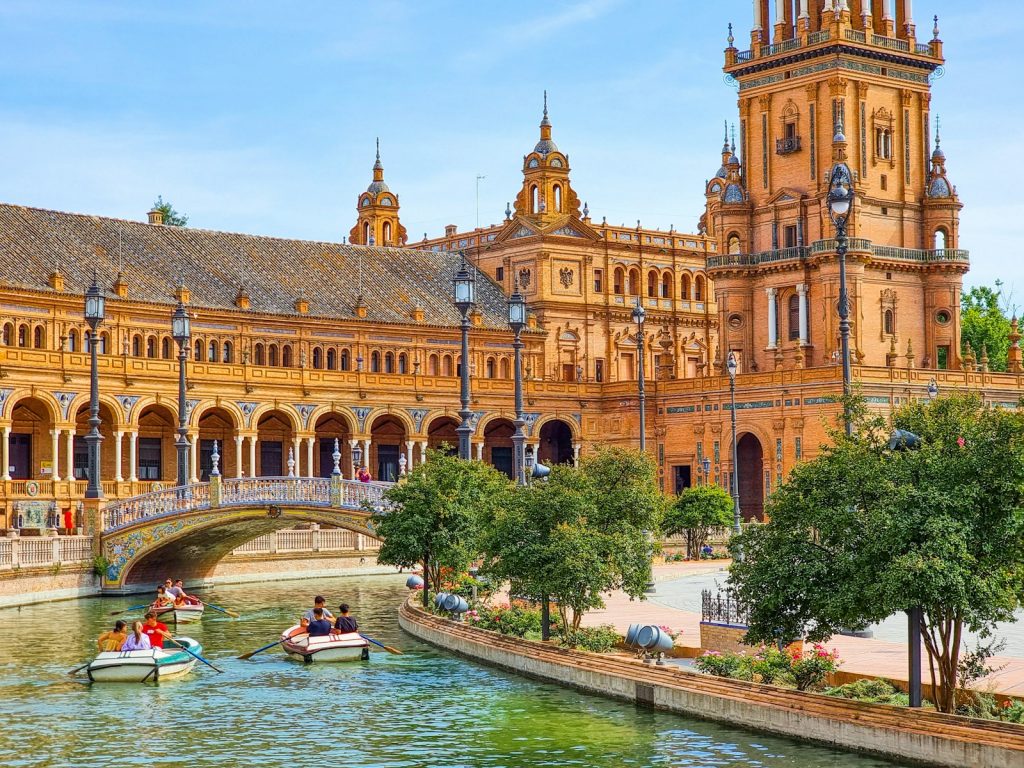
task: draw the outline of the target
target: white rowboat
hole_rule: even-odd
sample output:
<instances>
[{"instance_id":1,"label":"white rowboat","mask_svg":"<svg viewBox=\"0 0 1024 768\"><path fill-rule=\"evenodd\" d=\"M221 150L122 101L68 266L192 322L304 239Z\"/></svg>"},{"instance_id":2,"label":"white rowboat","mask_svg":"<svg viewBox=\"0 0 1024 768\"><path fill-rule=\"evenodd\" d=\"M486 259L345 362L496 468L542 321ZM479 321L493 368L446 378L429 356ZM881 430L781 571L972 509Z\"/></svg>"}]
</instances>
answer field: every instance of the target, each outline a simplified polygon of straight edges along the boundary
<instances>
[{"instance_id":1,"label":"white rowboat","mask_svg":"<svg viewBox=\"0 0 1024 768\"><path fill-rule=\"evenodd\" d=\"M357 633L351 633L312 637L305 633L291 635L300 628L297 624L282 633L283 646L289 655L301 659L307 663L318 662L349 662L369 659L369 643Z\"/></svg>"},{"instance_id":2,"label":"white rowboat","mask_svg":"<svg viewBox=\"0 0 1024 768\"><path fill-rule=\"evenodd\" d=\"M205 606L202 602L197 604L190 604L156 607L154 606L150 608L156 613L158 618L171 619L177 624L192 623L200 621L203 615Z\"/></svg>"},{"instance_id":3,"label":"white rowboat","mask_svg":"<svg viewBox=\"0 0 1024 768\"><path fill-rule=\"evenodd\" d=\"M180 677L190 672L196 663L197 659L185 651L172 645L168 642L169 648L123 651L107 651L99 653L86 669L91 682L153 682ZM194 639L180 636L177 641L198 655L202 655L202 646Z\"/></svg>"}]
</instances>

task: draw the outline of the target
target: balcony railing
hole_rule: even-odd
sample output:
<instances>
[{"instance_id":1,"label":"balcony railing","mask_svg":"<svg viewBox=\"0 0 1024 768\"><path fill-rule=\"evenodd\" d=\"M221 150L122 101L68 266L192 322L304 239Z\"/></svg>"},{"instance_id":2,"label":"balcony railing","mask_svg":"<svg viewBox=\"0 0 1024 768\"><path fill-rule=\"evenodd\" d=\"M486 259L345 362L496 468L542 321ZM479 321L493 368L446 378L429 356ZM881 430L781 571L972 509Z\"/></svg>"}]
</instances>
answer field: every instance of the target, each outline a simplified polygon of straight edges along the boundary
<instances>
[{"instance_id":1,"label":"balcony railing","mask_svg":"<svg viewBox=\"0 0 1024 768\"><path fill-rule=\"evenodd\" d=\"M797 136L776 139L776 153L779 155L785 155L797 152L801 149L801 137Z\"/></svg>"},{"instance_id":2,"label":"balcony railing","mask_svg":"<svg viewBox=\"0 0 1024 768\"><path fill-rule=\"evenodd\" d=\"M792 248L777 249L745 254L725 254L707 259L708 268L738 266L757 266L761 264L784 261L804 259L809 253L809 249L805 247L790 247Z\"/></svg>"},{"instance_id":3,"label":"balcony railing","mask_svg":"<svg viewBox=\"0 0 1024 768\"><path fill-rule=\"evenodd\" d=\"M867 43L866 34L864 31L852 29L846 29L844 32L845 39L855 42L863 43Z\"/></svg>"},{"instance_id":4,"label":"balcony railing","mask_svg":"<svg viewBox=\"0 0 1024 768\"><path fill-rule=\"evenodd\" d=\"M961 249L912 249L887 246L873 246L873 255L878 258L906 261L912 261L929 263L934 262L969 262L969 251Z\"/></svg>"},{"instance_id":5,"label":"balcony railing","mask_svg":"<svg viewBox=\"0 0 1024 768\"><path fill-rule=\"evenodd\" d=\"M866 30L846 28L842 32L842 39L862 45L869 45L895 51L932 56L934 49L929 43L916 43L912 46L908 40L878 35ZM747 63L757 58L768 57L805 47L799 36L775 43L762 45L737 53L735 62L739 64ZM824 29L808 34L805 46L812 46L831 40L830 30Z\"/></svg>"},{"instance_id":6,"label":"balcony railing","mask_svg":"<svg viewBox=\"0 0 1024 768\"><path fill-rule=\"evenodd\" d=\"M800 46L800 42L799 38L793 38L769 45L762 45L759 50L760 56L770 56L779 53L795 49Z\"/></svg>"},{"instance_id":7,"label":"balcony railing","mask_svg":"<svg viewBox=\"0 0 1024 768\"><path fill-rule=\"evenodd\" d=\"M909 41L872 34L871 39L872 45L903 52L909 52L910 48Z\"/></svg>"},{"instance_id":8,"label":"balcony railing","mask_svg":"<svg viewBox=\"0 0 1024 768\"><path fill-rule=\"evenodd\" d=\"M835 253L836 240L831 238L815 241L811 246L777 249L753 253L725 254L707 258L707 268L744 267L756 267L763 264L804 259L811 255ZM849 252L870 253L874 258L879 259L924 263L937 263L942 262L969 263L969 251L960 249L914 249L890 246L875 246L869 240L862 238L849 238L847 247Z\"/></svg>"},{"instance_id":9,"label":"balcony railing","mask_svg":"<svg viewBox=\"0 0 1024 768\"><path fill-rule=\"evenodd\" d=\"M92 560L93 538L88 536L45 536L34 537L0 538L0 570L30 567L35 568L88 563Z\"/></svg>"}]
</instances>

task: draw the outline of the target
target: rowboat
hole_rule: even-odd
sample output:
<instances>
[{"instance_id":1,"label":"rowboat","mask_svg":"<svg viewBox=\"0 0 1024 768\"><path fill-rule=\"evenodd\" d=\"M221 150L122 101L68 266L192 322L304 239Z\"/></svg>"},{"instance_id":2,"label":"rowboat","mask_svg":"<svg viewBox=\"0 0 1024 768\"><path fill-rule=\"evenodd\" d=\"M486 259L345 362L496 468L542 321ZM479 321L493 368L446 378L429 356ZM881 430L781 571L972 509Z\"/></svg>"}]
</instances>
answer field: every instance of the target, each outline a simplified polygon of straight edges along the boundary
<instances>
[{"instance_id":1,"label":"rowboat","mask_svg":"<svg viewBox=\"0 0 1024 768\"><path fill-rule=\"evenodd\" d=\"M202 618L205 606L202 602L195 604L187 604L168 606L151 606L151 609L156 613L158 618L170 618L177 624L198 622Z\"/></svg>"},{"instance_id":2,"label":"rowboat","mask_svg":"<svg viewBox=\"0 0 1024 768\"><path fill-rule=\"evenodd\" d=\"M295 633L299 626L295 625L282 633L282 646L291 657L301 658L305 663L320 662L345 662L369 659L369 643L357 633L350 633L311 637L305 633Z\"/></svg>"},{"instance_id":3,"label":"rowboat","mask_svg":"<svg viewBox=\"0 0 1024 768\"><path fill-rule=\"evenodd\" d=\"M142 682L164 680L183 676L191 671L196 662L196 658L187 652L168 643L168 648L125 651L107 651L99 653L86 669L91 682ZM202 646L196 640L186 637L178 637L176 642L188 647L194 654L202 655Z\"/></svg>"}]
</instances>

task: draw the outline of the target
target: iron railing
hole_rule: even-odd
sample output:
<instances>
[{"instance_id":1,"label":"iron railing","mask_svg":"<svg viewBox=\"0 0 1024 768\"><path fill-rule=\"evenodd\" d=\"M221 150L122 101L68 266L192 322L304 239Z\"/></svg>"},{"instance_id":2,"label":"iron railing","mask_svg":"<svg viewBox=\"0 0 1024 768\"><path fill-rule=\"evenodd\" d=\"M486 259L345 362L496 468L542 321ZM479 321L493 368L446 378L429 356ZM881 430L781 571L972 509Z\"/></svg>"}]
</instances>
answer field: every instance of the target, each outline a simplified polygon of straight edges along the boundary
<instances>
[{"instance_id":1,"label":"iron railing","mask_svg":"<svg viewBox=\"0 0 1024 768\"><path fill-rule=\"evenodd\" d=\"M736 598L730 591L713 593L706 588L702 593L701 621L711 623L726 624L734 626L749 626L749 612Z\"/></svg>"}]
</instances>

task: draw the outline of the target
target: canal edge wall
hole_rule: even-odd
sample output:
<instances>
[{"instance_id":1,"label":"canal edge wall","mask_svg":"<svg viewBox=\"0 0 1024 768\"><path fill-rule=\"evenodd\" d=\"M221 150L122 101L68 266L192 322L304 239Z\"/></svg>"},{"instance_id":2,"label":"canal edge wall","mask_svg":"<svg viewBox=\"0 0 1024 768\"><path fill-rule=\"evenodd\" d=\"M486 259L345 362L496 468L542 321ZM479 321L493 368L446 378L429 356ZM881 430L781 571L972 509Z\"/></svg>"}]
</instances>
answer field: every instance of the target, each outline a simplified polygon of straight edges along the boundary
<instances>
[{"instance_id":1,"label":"canal edge wall","mask_svg":"<svg viewBox=\"0 0 1024 768\"><path fill-rule=\"evenodd\" d=\"M415 594L400 607L399 622L402 629L420 640L468 658L524 675L636 704L843 749L949 768L1024 768L1024 726L853 701L748 682L714 677L673 667L655 667L630 658L571 650L479 629L430 614L414 604Z\"/></svg>"}]
</instances>

